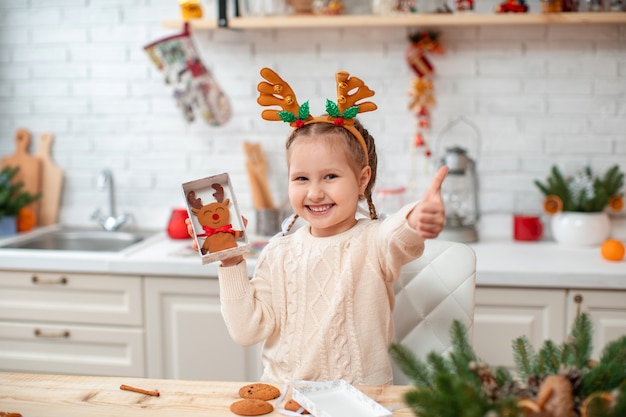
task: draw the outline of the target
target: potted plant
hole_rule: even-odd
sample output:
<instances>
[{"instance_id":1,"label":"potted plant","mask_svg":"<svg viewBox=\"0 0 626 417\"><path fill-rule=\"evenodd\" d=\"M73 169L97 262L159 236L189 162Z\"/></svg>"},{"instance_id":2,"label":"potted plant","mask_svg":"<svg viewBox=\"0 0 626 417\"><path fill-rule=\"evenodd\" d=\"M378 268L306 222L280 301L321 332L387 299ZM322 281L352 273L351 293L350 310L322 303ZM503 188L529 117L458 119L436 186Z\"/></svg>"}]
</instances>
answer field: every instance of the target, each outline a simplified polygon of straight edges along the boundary
<instances>
[{"instance_id":1,"label":"potted plant","mask_svg":"<svg viewBox=\"0 0 626 417\"><path fill-rule=\"evenodd\" d=\"M18 216L22 215L26 215L22 210L29 204L40 198L41 193L33 194L23 190L24 184L22 181L12 182L19 171L19 167L14 167L6 166L0 172L0 235L10 235L15 234L18 230L17 224Z\"/></svg>"},{"instance_id":2,"label":"potted plant","mask_svg":"<svg viewBox=\"0 0 626 417\"><path fill-rule=\"evenodd\" d=\"M545 183L535 180L535 184L545 196L543 207L545 212L552 216L551 227L555 240L560 243L575 245L592 246L599 245L610 236L610 220L606 211L607 208L616 212L622 210L624 203L623 196L620 191L624 184L624 175L619 169L618 165L614 165L601 177L594 175L591 169L588 165L573 176L565 177L556 166L552 167L551 172Z\"/></svg>"}]
</instances>

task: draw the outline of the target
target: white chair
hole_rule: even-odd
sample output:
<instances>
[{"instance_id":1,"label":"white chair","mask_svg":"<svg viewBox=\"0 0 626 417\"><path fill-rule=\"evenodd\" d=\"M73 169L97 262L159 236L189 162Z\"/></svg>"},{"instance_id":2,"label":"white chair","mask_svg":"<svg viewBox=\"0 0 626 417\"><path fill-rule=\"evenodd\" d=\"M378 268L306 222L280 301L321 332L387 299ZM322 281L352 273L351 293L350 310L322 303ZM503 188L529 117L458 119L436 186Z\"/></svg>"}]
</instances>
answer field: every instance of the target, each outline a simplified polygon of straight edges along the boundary
<instances>
[{"instance_id":1,"label":"white chair","mask_svg":"<svg viewBox=\"0 0 626 417\"><path fill-rule=\"evenodd\" d=\"M396 304L394 312L395 335L394 340L409 348L419 358L424 359L432 351L445 354L452 347L449 332L454 319L458 320L466 327L468 340L472 342L474 315L474 304L476 261L475 252L467 244L440 240L427 240L423 255L418 259L404 266L400 277L395 284ZM392 360L394 384L404 385L411 383Z\"/></svg>"}]
</instances>

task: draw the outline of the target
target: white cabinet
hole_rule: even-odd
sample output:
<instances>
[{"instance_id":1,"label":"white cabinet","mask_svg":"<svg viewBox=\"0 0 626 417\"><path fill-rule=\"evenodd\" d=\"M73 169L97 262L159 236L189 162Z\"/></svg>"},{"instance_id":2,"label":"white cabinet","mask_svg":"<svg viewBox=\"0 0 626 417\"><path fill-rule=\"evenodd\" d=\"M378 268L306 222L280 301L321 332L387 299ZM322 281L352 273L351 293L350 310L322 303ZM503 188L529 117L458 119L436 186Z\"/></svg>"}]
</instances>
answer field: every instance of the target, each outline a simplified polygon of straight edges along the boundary
<instances>
[{"instance_id":1,"label":"white cabinet","mask_svg":"<svg viewBox=\"0 0 626 417\"><path fill-rule=\"evenodd\" d=\"M558 344L562 343L570 333L574 319L579 312L588 312L593 325L593 349L592 357L597 359L602 348L609 342L626 334L626 291L559 289L537 289L502 287L477 287L476 292L476 300L473 343L475 351L480 358L492 366L502 366L512 369L514 365L512 343L519 336L526 335L535 349L539 349L548 338Z\"/></svg>"},{"instance_id":2,"label":"white cabinet","mask_svg":"<svg viewBox=\"0 0 626 417\"><path fill-rule=\"evenodd\" d=\"M242 347L233 342L226 328L220 309L218 279L147 277L145 282L147 347L147 377L195 380L254 381L260 377L260 354L257 347Z\"/></svg>"},{"instance_id":3,"label":"white cabinet","mask_svg":"<svg viewBox=\"0 0 626 417\"><path fill-rule=\"evenodd\" d=\"M33 273L13 271L0 271L0 369L4 371L39 372L93 375L115 375L143 377L145 372L144 357L144 336L142 310L141 281L140 277L123 277L111 275L44 273L39 272Z\"/></svg>"},{"instance_id":4,"label":"white cabinet","mask_svg":"<svg viewBox=\"0 0 626 417\"><path fill-rule=\"evenodd\" d=\"M565 290L543 290L515 288L485 288L477 287L475 298L474 335L473 339L475 351L480 358L490 365L510 368L514 367L512 348L512 341L524 334L528 337L533 346L538 347L548 338L559 344L563 341L565 317Z\"/></svg>"},{"instance_id":5,"label":"white cabinet","mask_svg":"<svg viewBox=\"0 0 626 417\"><path fill-rule=\"evenodd\" d=\"M568 291L567 306L568 315L567 317L568 329L570 329L578 312L586 312L590 316L594 332L592 341L593 345L593 350L592 357L597 359L606 344L622 336L626 335L626 291L588 290L572 290Z\"/></svg>"}]
</instances>

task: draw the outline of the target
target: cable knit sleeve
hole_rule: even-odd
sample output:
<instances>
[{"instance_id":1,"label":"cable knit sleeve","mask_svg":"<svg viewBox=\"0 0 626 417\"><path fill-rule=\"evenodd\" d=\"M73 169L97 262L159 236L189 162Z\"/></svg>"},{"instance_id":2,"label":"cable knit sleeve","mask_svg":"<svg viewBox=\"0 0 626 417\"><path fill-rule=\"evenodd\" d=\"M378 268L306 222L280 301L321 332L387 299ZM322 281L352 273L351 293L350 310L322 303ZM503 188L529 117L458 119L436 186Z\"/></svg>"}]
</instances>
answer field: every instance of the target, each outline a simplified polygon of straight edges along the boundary
<instances>
[{"instance_id":1,"label":"cable knit sleeve","mask_svg":"<svg viewBox=\"0 0 626 417\"><path fill-rule=\"evenodd\" d=\"M273 332L275 323L273 311L271 307L271 287L270 282L262 277L263 266L265 264L260 257L254 279L250 280L248 276L246 262L244 261L235 266L218 268L220 291L221 311L228 330L235 343L245 346L253 345L265 339Z\"/></svg>"},{"instance_id":2,"label":"cable knit sleeve","mask_svg":"<svg viewBox=\"0 0 626 417\"><path fill-rule=\"evenodd\" d=\"M425 248L424 239L419 236L418 232L409 225L407 219L408 213L416 206L417 202L404 206L397 212L385 219L378 231L379 253L379 257L382 267L385 272L384 276L391 281L395 281L399 276L401 267L405 264L421 256Z\"/></svg>"}]
</instances>

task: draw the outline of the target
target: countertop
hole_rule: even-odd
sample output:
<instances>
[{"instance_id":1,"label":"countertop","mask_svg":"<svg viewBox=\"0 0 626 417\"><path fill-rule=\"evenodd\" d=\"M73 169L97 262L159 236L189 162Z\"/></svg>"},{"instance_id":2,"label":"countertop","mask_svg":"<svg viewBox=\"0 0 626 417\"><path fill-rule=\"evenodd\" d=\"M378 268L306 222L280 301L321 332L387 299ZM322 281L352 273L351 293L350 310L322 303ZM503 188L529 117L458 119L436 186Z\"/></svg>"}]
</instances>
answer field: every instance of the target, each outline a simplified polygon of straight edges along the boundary
<instances>
[{"instance_id":1,"label":"countertop","mask_svg":"<svg viewBox=\"0 0 626 417\"><path fill-rule=\"evenodd\" d=\"M620 289L626 289L626 261L614 262L603 260L597 247L567 247L549 240L533 242L516 242L509 238L486 238L468 245L474 249L477 259L477 286L490 286ZM127 250L117 253L99 253L13 249L0 248L0 270L50 271L96 273L127 274L148 276L189 277L217 277L217 263L202 265L200 256L190 248L191 240L172 240L164 232L156 235ZM255 264L255 256L249 256L248 267L251 275Z\"/></svg>"},{"instance_id":2,"label":"countertop","mask_svg":"<svg viewBox=\"0 0 626 417\"><path fill-rule=\"evenodd\" d=\"M232 403L241 399L238 394L239 389L250 382L191 381L116 377L50 375L11 373L0 373L0 411L19 413L25 417L72 417L148 416L152 417L191 416L231 417L236 416L228 409ZM407 386L357 386L358 389L383 406L393 410L393 417L414 417L410 409L403 404L402 394L411 388ZM157 397L119 389L121 385L127 385L148 390L156 390L161 394ZM275 409L269 416L277 416L282 415ZM285 387L276 385L281 391Z\"/></svg>"}]
</instances>

